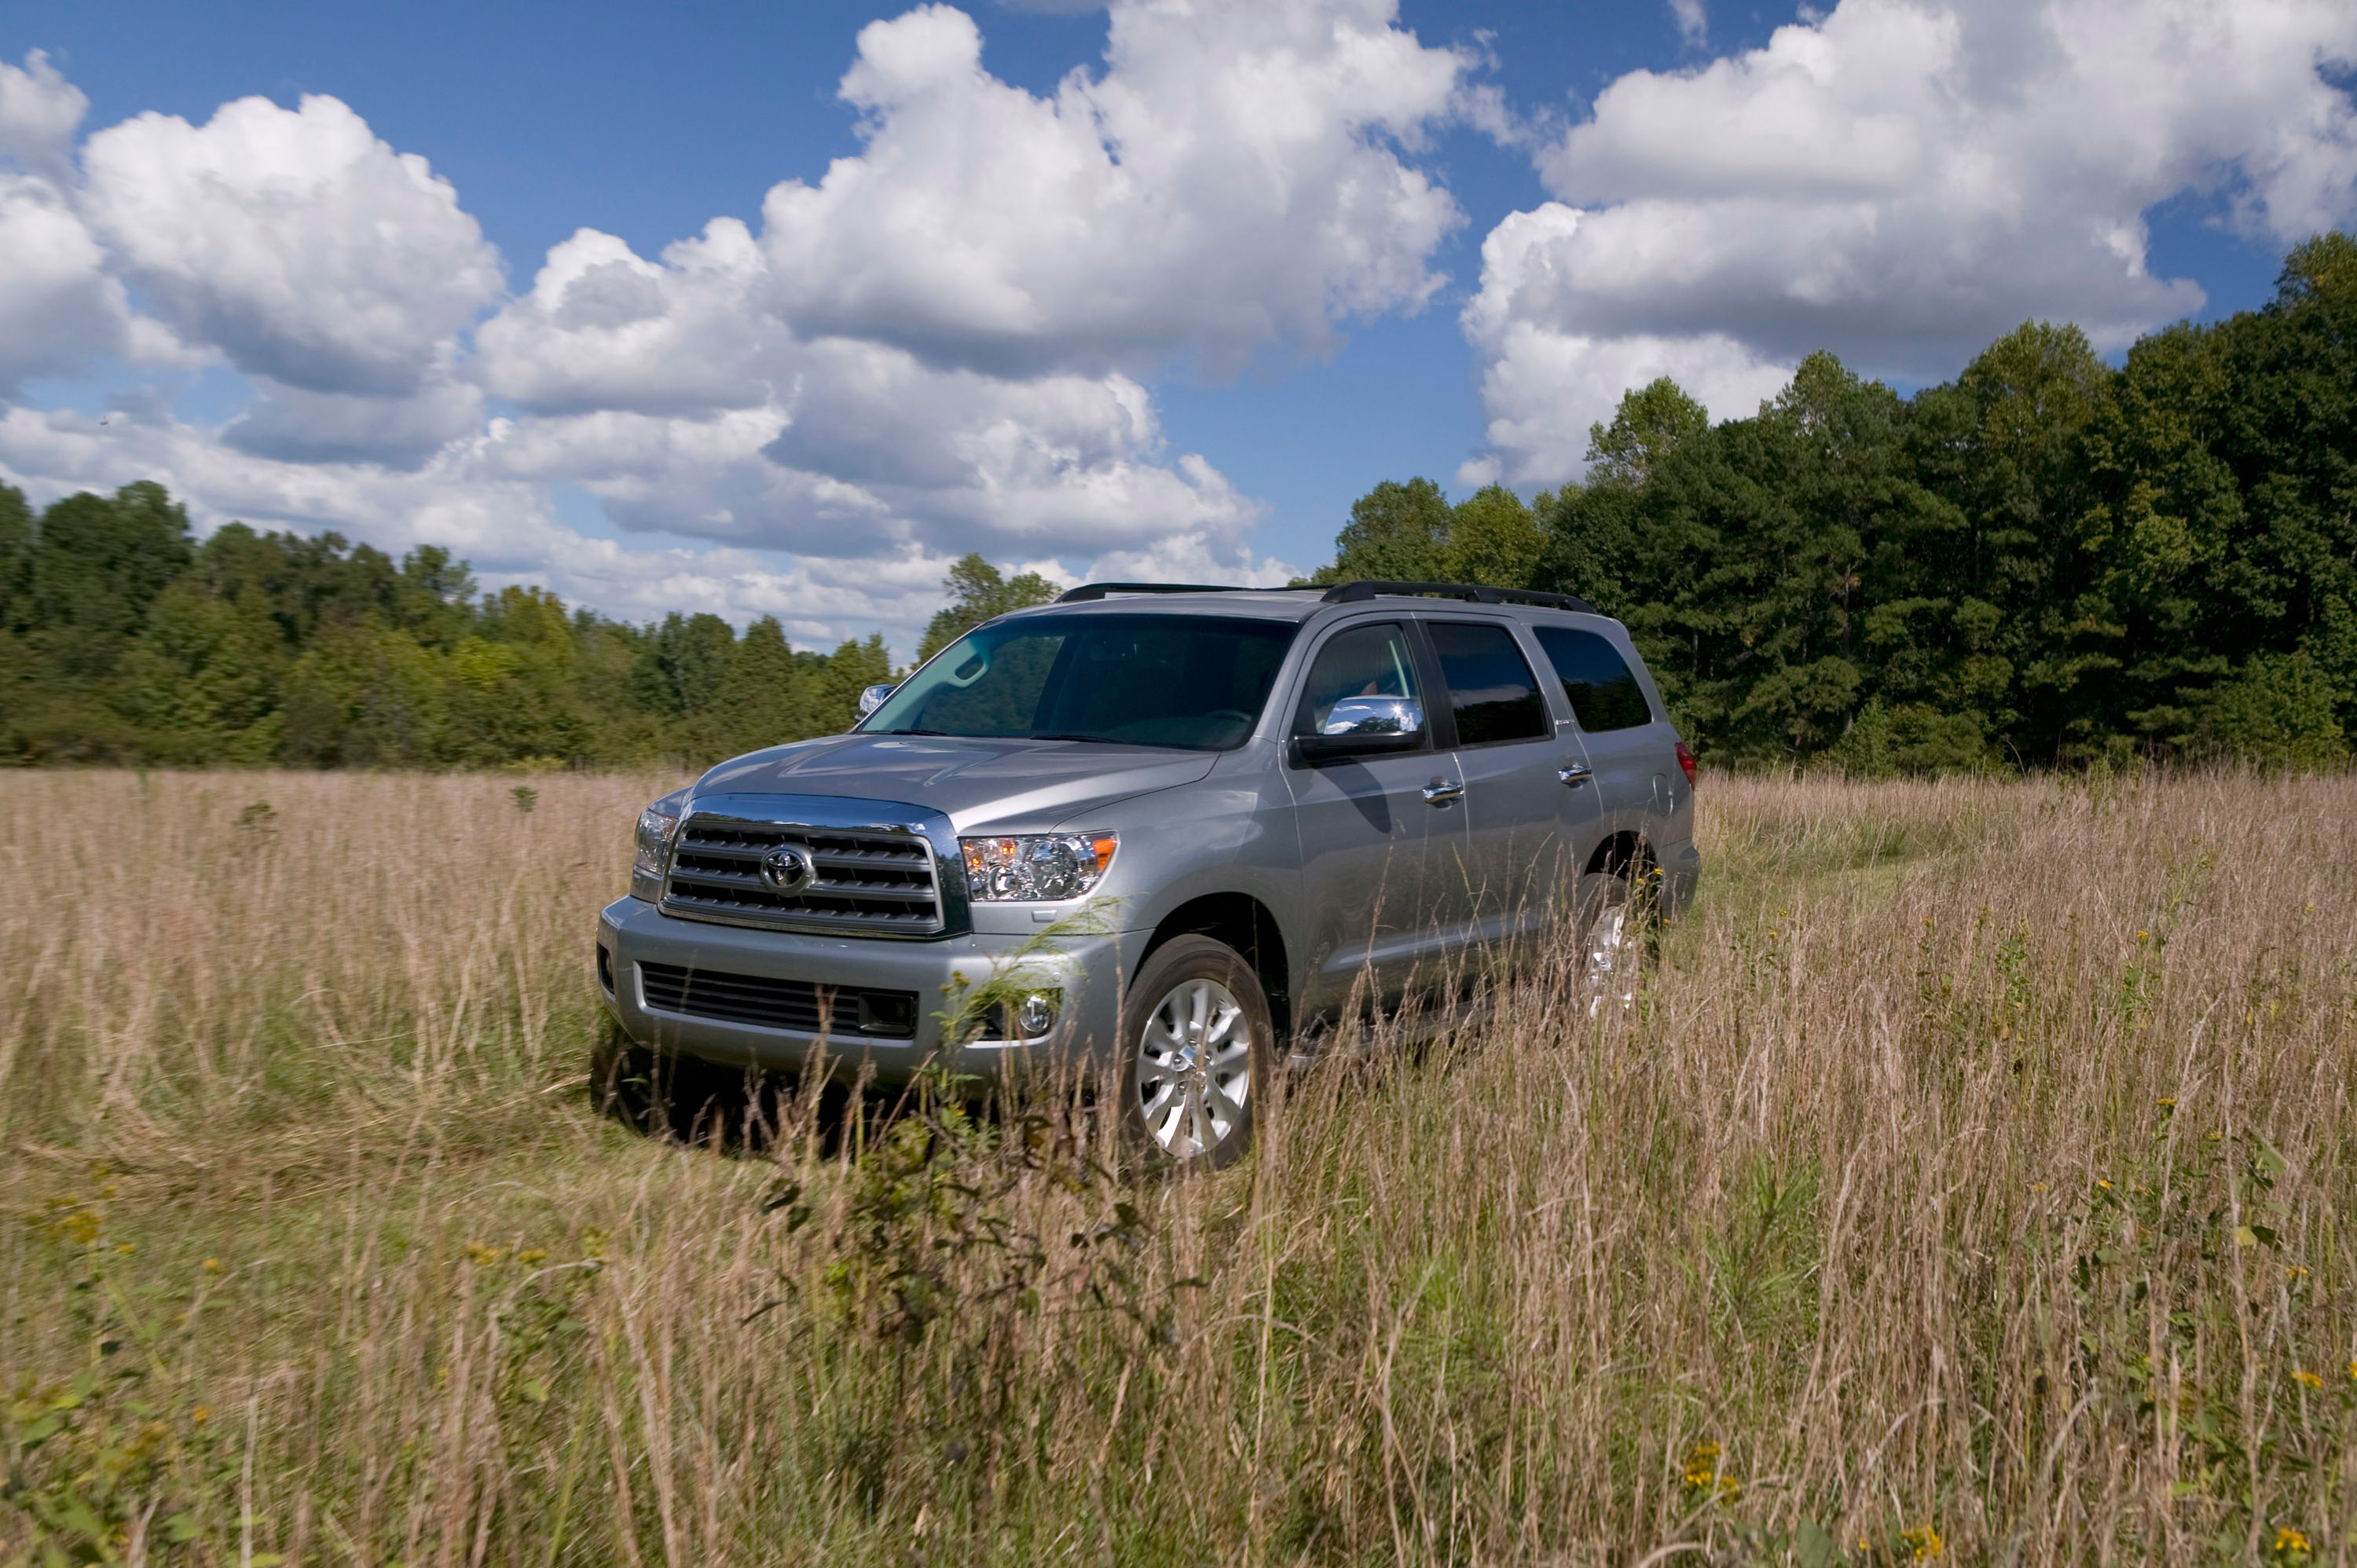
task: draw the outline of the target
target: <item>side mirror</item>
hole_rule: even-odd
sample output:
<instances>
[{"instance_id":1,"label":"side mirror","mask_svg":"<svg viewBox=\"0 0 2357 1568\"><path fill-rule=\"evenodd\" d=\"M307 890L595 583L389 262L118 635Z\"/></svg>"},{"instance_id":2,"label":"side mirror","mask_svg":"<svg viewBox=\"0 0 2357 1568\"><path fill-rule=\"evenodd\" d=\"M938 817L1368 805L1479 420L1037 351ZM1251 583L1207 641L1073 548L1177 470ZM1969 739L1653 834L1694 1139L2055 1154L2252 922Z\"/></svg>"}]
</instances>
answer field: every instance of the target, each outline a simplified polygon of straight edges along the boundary
<instances>
[{"instance_id":1,"label":"side mirror","mask_svg":"<svg viewBox=\"0 0 2357 1568\"><path fill-rule=\"evenodd\" d=\"M877 684L866 687L860 694L857 703L858 717L862 720L870 715L888 699L897 689L895 684Z\"/></svg>"},{"instance_id":2,"label":"side mirror","mask_svg":"<svg viewBox=\"0 0 2357 1568\"><path fill-rule=\"evenodd\" d=\"M1424 715L1420 702L1412 697L1392 695L1361 696L1342 698L1331 707L1318 734L1296 737L1293 747L1298 758L1307 765L1349 757L1405 753L1420 749L1424 743Z\"/></svg>"}]
</instances>

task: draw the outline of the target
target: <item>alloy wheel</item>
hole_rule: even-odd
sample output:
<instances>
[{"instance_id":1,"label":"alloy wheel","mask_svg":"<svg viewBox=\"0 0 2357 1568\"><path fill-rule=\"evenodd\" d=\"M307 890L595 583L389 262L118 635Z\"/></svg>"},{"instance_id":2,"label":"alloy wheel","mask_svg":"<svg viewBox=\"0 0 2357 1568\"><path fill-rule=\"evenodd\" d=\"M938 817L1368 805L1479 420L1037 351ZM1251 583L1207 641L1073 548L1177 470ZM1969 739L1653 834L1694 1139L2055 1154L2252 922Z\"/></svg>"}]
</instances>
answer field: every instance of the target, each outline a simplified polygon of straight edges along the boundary
<instances>
[{"instance_id":1,"label":"alloy wheel","mask_svg":"<svg viewBox=\"0 0 2357 1568\"><path fill-rule=\"evenodd\" d=\"M1216 980L1191 977L1178 983L1149 1012L1139 1040L1134 1066L1134 1084L1145 1129L1165 1153L1176 1159L1191 1159L1216 1152L1243 1124L1252 1085L1253 1046L1249 1019L1235 994Z\"/></svg>"}]
</instances>

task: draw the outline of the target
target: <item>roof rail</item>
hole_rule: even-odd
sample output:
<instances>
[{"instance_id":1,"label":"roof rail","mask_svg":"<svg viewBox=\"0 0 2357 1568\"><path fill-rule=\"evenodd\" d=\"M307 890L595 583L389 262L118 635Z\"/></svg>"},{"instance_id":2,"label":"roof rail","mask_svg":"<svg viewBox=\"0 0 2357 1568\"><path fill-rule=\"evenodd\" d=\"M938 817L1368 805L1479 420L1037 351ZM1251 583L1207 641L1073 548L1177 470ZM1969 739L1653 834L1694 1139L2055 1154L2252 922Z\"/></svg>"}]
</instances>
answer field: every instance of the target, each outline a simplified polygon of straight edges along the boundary
<instances>
[{"instance_id":1,"label":"roof rail","mask_svg":"<svg viewBox=\"0 0 2357 1568\"><path fill-rule=\"evenodd\" d=\"M1153 584L1124 582L1090 583L1061 593L1055 602L1060 604L1100 600L1113 594L1172 594L1207 592L1239 592L1260 591L1233 585L1187 584Z\"/></svg>"},{"instance_id":2,"label":"roof rail","mask_svg":"<svg viewBox=\"0 0 2357 1568\"><path fill-rule=\"evenodd\" d=\"M1379 596L1436 596L1487 604L1513 603L1595 614L1592 605L1574 596L1540 591L1494 587L1480 585L1397 581L1356 581L1334 585L1324 594L1323 602L1334 604L1364 602Z\"/></svg>"}]
</instances>

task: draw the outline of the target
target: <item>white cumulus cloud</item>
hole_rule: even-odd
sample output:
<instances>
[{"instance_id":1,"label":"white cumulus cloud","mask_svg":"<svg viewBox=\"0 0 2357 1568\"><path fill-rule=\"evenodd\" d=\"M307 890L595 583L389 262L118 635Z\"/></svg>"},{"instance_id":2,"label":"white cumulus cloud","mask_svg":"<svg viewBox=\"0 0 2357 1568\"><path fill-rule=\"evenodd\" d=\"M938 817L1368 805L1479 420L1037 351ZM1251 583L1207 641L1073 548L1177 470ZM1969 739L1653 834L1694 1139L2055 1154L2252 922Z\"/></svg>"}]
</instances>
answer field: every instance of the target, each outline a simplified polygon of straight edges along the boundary
<instances>
[{"instance_id":1,"label":"white cumulus cloud","mask_svg":"<svg viewBox=\"0 0 2357 1568\"><path fill-rule=\"evenodd\" d=\"M2147 211L2185 191L2219 198L2242 229L2280 243L2357 211L2357 113L2331 74L2357 59L2357 9L2329 0L2016 0L1967 6L1913 0L1844 0L1829 16L1777 29L1768 45L1685 73L1631 72L1598 94L1593 113L1540 156L1539 169L1556 200L1506 219L1485 242L1481 289L1462 319L1483 361L1494 467L1523 482L1554 482L1575 473L1588 423L1608 416L1620 391L1663 373L1682 377L1722 417L1748 413L1759 389L1809 349L1827 346L1877 374L1944 376L1986 340L2029 317L2077 320L2104 348L2202 306L2199 286L2148 272Z\"/></svg>"},{"instance_id":2,"label":"white cumulus cloud","mask_svg":"<svg viewBox=\"0 0 2357 1568\"><path fill-rule=\"evenodd\" d=\"M448 182L433 175L425 158L393 151L340 101L314 94L291 112L256 97L224 104L203 127L152 111L91 135L83 151L83 210L167 323L187 339L217 346L238 369L316 392L405 394L415 391L500 287L500 260Z\"/></svg>"},{"instance_id":3,"label":"white cumulus cloud","mask_svg":"<svg viewBox=\"0 0 2357 1568\"><path fill-rule=\"evenodd\" d=\"M1114 5L1105 70L1074 72L1045 99L992 78L981 66L979 29L964 13L936 4L865 27L842 95L866 116L864 152L836 161L817 186L790 180L770 191L763 213L778 303L798 331L889 342L931 360L998 371L1148 367L1179 352L1229 372L1272 345L1318 354L1334 347L1340 319L1422 304L1440 283L1427 259L1462 218L1452 198L1392 148L1449 113L1465 60L1394 27L1391 0L1130 0Z\"/></svg>"},{"instance_id":4,"label":"white cumulus cloud","mask_svg":"<svg viewBox=\"0 0 2357 1568\"><path fill-rule=\"evenodd\" d=\"M87 97L62 77L42 50L29 51L21 69L0 60L0 154L28 172L57 184L64 184L70 170L72 137L88 108Z\"/></svg>"}]
</instances>

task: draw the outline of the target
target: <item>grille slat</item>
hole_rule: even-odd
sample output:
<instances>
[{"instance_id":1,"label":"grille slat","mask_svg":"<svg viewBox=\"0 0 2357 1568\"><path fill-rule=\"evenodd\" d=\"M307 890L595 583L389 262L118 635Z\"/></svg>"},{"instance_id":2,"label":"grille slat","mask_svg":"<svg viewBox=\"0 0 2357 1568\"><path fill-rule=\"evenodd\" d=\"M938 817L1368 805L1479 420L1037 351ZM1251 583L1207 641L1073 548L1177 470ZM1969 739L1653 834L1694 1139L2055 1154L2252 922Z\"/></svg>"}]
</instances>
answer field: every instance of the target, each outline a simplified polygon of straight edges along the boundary
<instances>
[{"instance_id":1,"label":"grille slat","mask_svg":"<svg viewBox=\"0 0 2357 1568\"><path fill-rule=\"evenodd\" d=\"M944 925L931 844L916 834L811 828L801 824L692 815L682 828L662 903L669 913L793 929L851 930L915 936L937 935ZM784 893L763 882L759 869L766 854L783 843L798 845L809 854L815 874L807 886Z\"/></svg>"},{"instance_id":2,"label":"grille slat","mask_svg":"<svg viewBox=\"0 0 2357 1568\"><path fill-rule=\"evenodd\" d=\"M645 1005L657 1011L813 1034L826 1028L836 1034L904 1039L913 1037L918 1001L917 993L859 988L821 987L812 983L691 969L683 966L642 962L638 965Z\"/></svg>"}]
</instances>

